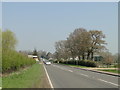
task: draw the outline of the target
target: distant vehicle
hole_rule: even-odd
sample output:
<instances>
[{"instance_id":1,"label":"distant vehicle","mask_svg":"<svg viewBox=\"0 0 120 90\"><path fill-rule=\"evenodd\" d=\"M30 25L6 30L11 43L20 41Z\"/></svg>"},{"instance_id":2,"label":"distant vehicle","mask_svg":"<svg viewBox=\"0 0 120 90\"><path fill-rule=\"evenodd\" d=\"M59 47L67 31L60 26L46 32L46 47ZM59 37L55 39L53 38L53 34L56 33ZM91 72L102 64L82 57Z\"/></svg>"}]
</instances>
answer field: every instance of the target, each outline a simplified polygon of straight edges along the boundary
<instances>
[{"instance_id":1,"label":"distant vehicle","mask_svg":"<svg viewBox=\"0 0 120 90\"><path fill-rule=\"evenodd\" d=\"M45 61L46 66L47 65L51 65L51 62L49 61Z\"/></svg>"}]
</instances>

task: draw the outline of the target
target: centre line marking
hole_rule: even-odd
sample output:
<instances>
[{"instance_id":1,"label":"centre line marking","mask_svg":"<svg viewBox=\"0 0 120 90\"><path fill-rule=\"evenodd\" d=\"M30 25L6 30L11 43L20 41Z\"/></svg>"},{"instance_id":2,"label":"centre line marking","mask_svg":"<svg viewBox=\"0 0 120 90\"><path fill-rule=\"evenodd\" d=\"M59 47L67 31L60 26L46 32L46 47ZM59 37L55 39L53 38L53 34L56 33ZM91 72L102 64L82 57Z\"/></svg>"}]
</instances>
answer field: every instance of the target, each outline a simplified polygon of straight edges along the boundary
<instances>
[{"instance_id":1,"label":"centre line marking","mask_svg":"<svg viewBox=\"0 0 120 90\"><path fill-rule=\"evenodd\" d=\"M120 86L119 85L111 82L106 81L102 79L98 79L98 80L111 84L116 86Z\"/></svg>"},{"instance_id":2,"label":"centre line marking","mask_svg":"<svg viewBox=\"0 0 120 90\"><path fill-rule=\"evenodd\" d=\"M88 77L88 75L82 74L81 75Z\"/></svg>"},{"instance_id":3,"label":"centre line marking","mask_svg":"<svg viewBox=\"0 0 120 90\"><path fill-rule=\"evenodd\" d=\"M73 72L72 70L68 70L68 71Z\"/></svg>"}]
</instances>

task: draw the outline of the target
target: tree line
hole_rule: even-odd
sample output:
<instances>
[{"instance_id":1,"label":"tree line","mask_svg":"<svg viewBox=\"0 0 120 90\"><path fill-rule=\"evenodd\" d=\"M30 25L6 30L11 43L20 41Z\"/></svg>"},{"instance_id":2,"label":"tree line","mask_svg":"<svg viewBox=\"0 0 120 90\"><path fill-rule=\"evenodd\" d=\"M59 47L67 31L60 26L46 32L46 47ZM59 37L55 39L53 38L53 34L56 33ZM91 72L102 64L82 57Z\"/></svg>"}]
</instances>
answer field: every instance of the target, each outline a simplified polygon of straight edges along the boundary
<instances>
[{"instance_id":1,"label":"tree line","mask_svg":"<svg viewBox=\"0 0 120 90\"><path fill-rule=\"evenodd\" d=\"M68 59L72 58L74 61L77 56L79 60L85 60L85 59L89 60L93 60L94 54L98 53L104 50L107 50L105 46L107 44L105 40L105 34L103 34L103 32L99 30L89 30L89 31L83 28L78 28L76 29L71 33L69 35L66 39L67 40L61 40L56 42L55 45L55 50L56 48L55 55L54 53L55 58L60 59L61 59L61 58L66 60L67 59Z\"/></svg>"}]
</instances>

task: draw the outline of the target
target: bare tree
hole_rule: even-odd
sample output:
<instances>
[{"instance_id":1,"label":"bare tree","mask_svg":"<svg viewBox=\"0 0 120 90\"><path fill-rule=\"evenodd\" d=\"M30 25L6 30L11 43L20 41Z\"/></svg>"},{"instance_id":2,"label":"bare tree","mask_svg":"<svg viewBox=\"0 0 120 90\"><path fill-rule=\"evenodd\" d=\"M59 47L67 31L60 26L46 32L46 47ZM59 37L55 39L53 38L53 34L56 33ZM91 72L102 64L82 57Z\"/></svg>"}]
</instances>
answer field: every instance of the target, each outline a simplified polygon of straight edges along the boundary
<instances>
[{"instance_id":1,"label":"bare tree","mask_svg":"<svg viewBox=\"0 0 120 90\"><path fill-rule=\"evenodd\" d=\"M77 50L76 46L74 42L75 42L75 37L73 33L71 33L67 39L66 47L68 52L69 52L69 54L72 58L74 60L76 56L77 52L75 51Z\"/></svg>"},{"instance_id":2,"label":"bare tree","mask_svg":"<svg viewBox=\"0 0 120 90\"><path fill-rule=\"evenodd\" d=\"M33 50L33 55L39 56L38 55L38 53L36 49Z\"/></svg>"},{"instance_id":3,"label":"bare tree","mask_svg":"<svg viewBox=\"0 0 120 90\"><path fill-rule=\"evenodd\" d=\"M56 50L56 54L57 58L63 58L65 59L70 58L72 57L74 61L76 56L77 58L78 56L79 60L81 60L81 56L83 61L86 57L87 56L88 61L89 59L93 60L93 56L95 52L96 53L101 51L106 48L105 47L104 45L106 44L105 41L106 40L102 40L106 37L105 36L102 32L103 31L93 30L92 30L88 32L86 29L82 28L77 28L79 29L75 29L74 32L70 33L69 38L68 36L67 40L63 40L56 42L55 46Z\"/></svg>"},{"instance_id":4,"label":"bare tree","mask_svg":"<svg viewBox=\"0 0 120 90\"><path fill-rule=\"evenodd\" d=\"M42 50L40 50L37 52L39 57L44 58L46 58L47 52Z\"/></svg>"},{"instance_id":5,"label":"bare tree","mask_svg":"<svg viewBox=\"0 0 120 90\"><path fill-rule=\"evenodd\" d=\"M60 60L58 59L60 59L60 55L59 52L56 51L53 55L54 59Z\"/></svg>"},{"instance_id":6,"label":"bare tree","mask_svg":"<svg viewBox=\"0 0 120 90\"><path fill-rule=\"evenodd\" d=\"M63 40L56 42L55 46L56 48L56 52L57 58L58 58L61 59L59 58L67 59L68 57L68 51L66 47L67 42L65 41L67 40Z\"/></svg>"},{"instance_id":7,"label":"bare tree","mask_svg":"<svg viewBox=\"0 0 120 90\"><path fill-rule=\"evenodd\" d=\"M80 56L82 56L82 60L86 59L85 58L85 55L87 51L87 48L89 48L89 44L91 39L89 34L86 29L82 28L77 28L79 29L75 29L75 31L73 33L75 37L73 44L74 42L75 44L77 55L80 61Z\"/></svg>"},{"instance_id":8,"label":"bare tree","mask_svg":"<svg viewBox=\"0 0 120 90\"><path fill-rule=\"evenodd\" d=\"M52 53L48 52L46 55L47 60L48 59L52 58Z\"/></svg>"},{"instance_id":9,"label":"bare tree","mask_svg":"<svg viewBox=\"0 0 120 90\"><path fill-rule=\"evenodd\" d=\"M107 51L105 52L101 52L100 54L103 58L102 63L106 65L107 65L107 67L112 64L114 63L114 58L112 54L113 53L111 53Z\"/></svg>"},{"instance_id":10,"label":"bare tree","mask_svg":"<svg viewBox=\"0 0 120 90\"><path fill-rule=\"evenodd\" d=\"M119 53L117 53L113 55L114 59L114 63L118 63L118 59Z\"/></svg>"},{"instance_id":11,"label":"bare tree","mask_svg":"<svg viewBox=\"0 0 120 90\"><path fill-rule=\"evenodd\" d=\"M88 60L91 54L91 58L89 59L93 60L93 54L96 52L98 52L102 50L103 49L105 49L105 46L104 45L106 44L105 40L102 40L106 37L105 36L102 32L103 31L93 30L89 31L89 33L91 38L91 42L89 43L90 47L88 49L88 54L87 58Z\"/></svg>"}]
</instances>

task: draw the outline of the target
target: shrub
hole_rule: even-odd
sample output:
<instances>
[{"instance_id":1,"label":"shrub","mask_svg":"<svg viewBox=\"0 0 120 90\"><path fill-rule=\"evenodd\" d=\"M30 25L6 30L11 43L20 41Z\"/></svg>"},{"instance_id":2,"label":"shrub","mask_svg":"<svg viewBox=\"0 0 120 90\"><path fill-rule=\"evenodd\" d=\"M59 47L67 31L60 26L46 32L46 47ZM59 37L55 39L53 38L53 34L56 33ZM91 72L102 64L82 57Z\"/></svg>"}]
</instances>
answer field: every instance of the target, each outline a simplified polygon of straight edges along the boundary
<instances>
[{"instance_id":1,"label":"shrub","mask_svg":"<svg viewBox=\"0 0 120 90\"><path fill-rule=\"evenodd\" d=\"M35 63L36 61L27 57L27 56L22 55L22 54L12 50L6 50L8 51L3 51L2 54L2 72L5 73L3 72L14 71L20 69L22 67L30 66L31 65Z\"/></svg>"},{"instance_id":2,"label":"shrub","mask_svg":"<svg viewBox=\"0 0 120 90\"><path fill-rule=\"evenodd\" d=\"M81 60L77 61L73 60L68 60L70 61L60 61L60 63L64 64L77 65L85 66L90 67L97 67L97 63L95 61L87 60Z\"/></svg>"}]
</instances>

